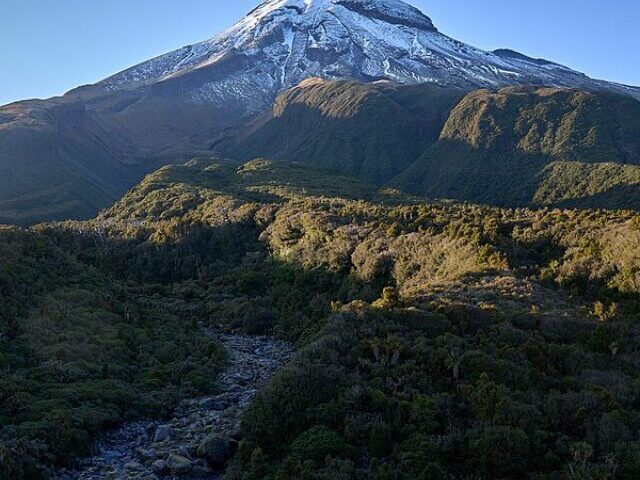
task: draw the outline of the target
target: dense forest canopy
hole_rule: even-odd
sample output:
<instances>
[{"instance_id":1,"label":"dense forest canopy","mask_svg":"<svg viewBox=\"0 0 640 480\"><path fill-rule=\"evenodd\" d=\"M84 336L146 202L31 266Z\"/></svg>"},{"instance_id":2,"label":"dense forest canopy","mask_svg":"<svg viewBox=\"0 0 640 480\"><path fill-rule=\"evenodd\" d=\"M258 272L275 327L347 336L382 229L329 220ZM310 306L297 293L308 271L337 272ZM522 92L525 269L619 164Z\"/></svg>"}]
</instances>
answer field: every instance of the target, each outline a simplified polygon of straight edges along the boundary
<instances>
[{"instance_id":1,"label":"dense forest canopy","mask_svg":"<svg viewBox=\"0 0 640 480\"><path fill-rule=\"evenodd\" d=\"M0 479L45 479L52 465L68 465L90 449L90 439L105 429L138 415L164 417L179 399L216 391L215 372L224 362L224 350L201 333L202 326L278 336L295 342L299 348L292 362L257 397L243 418L243 439L225 474L228 479L600 479L634 479L640 477L640 384L637 373L640 362L640 216L630 211L537 209L505 209L454 202L426 203L393 190L374 188L328 171L258 159L240 167L225 161L201 158L179 167L167 167L148 177L113 207L92 221L45 224L26 229L6 227L0 231Z\"/></svg>"}]
</instances>

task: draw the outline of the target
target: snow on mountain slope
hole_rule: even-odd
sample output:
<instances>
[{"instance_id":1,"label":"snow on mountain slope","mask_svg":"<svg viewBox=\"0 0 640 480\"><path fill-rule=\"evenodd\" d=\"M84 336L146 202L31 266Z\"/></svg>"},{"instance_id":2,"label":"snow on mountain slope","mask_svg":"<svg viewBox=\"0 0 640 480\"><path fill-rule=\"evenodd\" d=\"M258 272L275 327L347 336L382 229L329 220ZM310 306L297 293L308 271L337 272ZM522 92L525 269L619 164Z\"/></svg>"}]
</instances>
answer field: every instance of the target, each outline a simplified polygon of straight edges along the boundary
<instances>
[{"instance_id":1,"label":"snow on mountain slope","mask_svg":"<svg viewBox=\"0 0 640 480\"><path fill-rule=\"evenodd\" d=\"M298 84L303 79L317 76L334 79L349 78L367 81L387 79L403 83L419 83L428 82L465 87L493 87L528 84L612 90L640 98L640 89L595 80L561 65L528 57L509 50L487 52L457 41L439 32L429 18L417 9L399 0L267 0L229 29L204 42L183 48L143 63L100 82L97 86L108 91L131 90L194 75L199 79L194 82L184 81L179 90L186 100L196 103L221 103L229 100L244 101L250 110L262 108L280 91Z\"/></svg>"},{"instance_id":2,"label":"snow on mountain slope","mask_svg":"<svg viewBox=\"0 0 640 480\"><path fill-rule=\"evenodd\" d=\"M548 61L530 58L507 49L488 53L441 34L427 16L401 0L267 0L227 30L206 41L179 49L126 70L94 85L80 87L59 98L0 107L0 171L7 173L0 176L0 222L20 223L91 216L160 165L182 162L200 153L208 154L222 147L260 113L269 111L277 95L311 77L358 80L365 82L388 79L403 84L427 83L467 88L534 84L620 92L640 99L640 89L594 80L563 66Z\"/></svg>"}]
</instances>

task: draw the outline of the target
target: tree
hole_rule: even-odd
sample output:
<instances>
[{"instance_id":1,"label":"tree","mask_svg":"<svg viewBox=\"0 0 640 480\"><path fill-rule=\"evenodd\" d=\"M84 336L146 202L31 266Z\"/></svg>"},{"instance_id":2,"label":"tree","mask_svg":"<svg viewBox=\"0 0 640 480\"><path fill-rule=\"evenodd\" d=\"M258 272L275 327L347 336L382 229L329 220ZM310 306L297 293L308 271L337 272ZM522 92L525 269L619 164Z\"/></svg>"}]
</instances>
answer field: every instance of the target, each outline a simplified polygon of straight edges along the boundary
<instances>
[{"instance_id":1,"label":"tree","mask_svg":"<svg viewBox=\"0 0 640 480\"><path fill-rule=\"evenodd\" d=\"M525 432L520 429L503 426L490 426L477 430L470 431L469 449L477 466L486 478L501 478L524 475L527 470L529 459L529 439Z\"/></svg>"},{"instance_id":2,"label":"tree","mask_svg":"<svg viewBox=\"0 0 640 480\"><path fill-rule=\"evenodd\" d=\"M445 367L451 371L453 379L457 381L460 376L460 367L463 360L466 355L459 350L453 349L449 350L445 359Z\"/></svg>"}]
</instances>

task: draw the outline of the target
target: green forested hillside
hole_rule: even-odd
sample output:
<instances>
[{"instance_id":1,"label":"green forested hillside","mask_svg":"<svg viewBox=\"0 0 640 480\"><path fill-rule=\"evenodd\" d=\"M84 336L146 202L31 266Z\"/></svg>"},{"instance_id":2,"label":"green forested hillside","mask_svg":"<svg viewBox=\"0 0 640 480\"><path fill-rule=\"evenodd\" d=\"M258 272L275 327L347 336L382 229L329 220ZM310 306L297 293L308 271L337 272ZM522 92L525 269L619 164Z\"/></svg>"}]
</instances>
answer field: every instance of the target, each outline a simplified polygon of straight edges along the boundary
<instances>
[{"instance_id":1,"label":"green forested hillside","mask_svg":"<svg viewBox=\"0 0 640 480\"><path fill-rule=\"evenodd\" d=\"M6 168L5 188L0 195L0 221L23 225L51 219L87 218L116 200L145 173L165 164L180 163L198 154L226 156L237 165L256 158L331 170L377 187L388 186L428 199L447 198L508 207L637 208L640 200L640 102L632 98L608 93L552 88L524 87L471 91L431 84L403 85L387 82L332 81L314 78L280 94L268 111L238 118L239 113L230 107L229 115L179 106L158 105L161 114L149 124L147 109L133 99L103 106L104 115L89 114L82 104L29 102L3 108L6 123L0 130L4 139L0 158L14 158L17 149L24 153L24 162ZM32 162L47 160L51 169Z\"/></svg>"},{"instance_id":2,"label":"green forested hillside","mask_svg":"<svg viewBox=\"0 0 640 480\"><path fill-rule=\"evenodd\" d=\"M544 168L539 176L540 180L532 203L539 205L555 205L563 207L580 208L625 208L640 211L640 166L634 165L613 163L553 162Z\"/></svg>"},{"instance_id":3,"label":"green forested hillside","mask_svg":"<svg viewBox=\"0 0 640 480\"><path fill-rule=\"evenodd\" d=\"M330 81L319 79L310 79L280 95L277 99L270 117L265 123L249 130L230 149L231 155L245 161L259 156L274 160L295 161L318 167L329 168L371 183L383 184L402 172L418 158L437 138L449 112L463 95L464 91L435 85L402 86L388 82L368 84L348 81Z\"/></svg>"},{"instance_id":4,"label":"green forested hillside","mask_svg":"<svg viewBox=\"0 0 640 480\"><path fill-rule=\"evenodd\" d=\"M165 416L183 396L204 394L215 389L215 372L224 354L219 348L200 333L196 320L180 303L164 299L168 294L161 285L143 285L128 275L113 275L121 266L106 241L92 226L44 226L27 231L7 227L0 233L0 479L35 479L47 476L42 465L65 464L78 456L91 454L92 438L100 432L125 420L140 416ZM100 258L109 259L109 270L101 264Z\"/></svg>"},{"instance_id":5,"label":"green forested hillside","mask_svg":"<svg viewBox=\"0 0 640 480\"><path fill-rule=\"evenodd\" d=\"M295 341L300 349L292 362L253 402L243 420L243 439L225 474L227 479L469 479L636 479L640 474L640 424L637 367L640 357L640 217L629 211L504 209L451 202L421 203L392 191L377 192L330 172L258 160L237 168L225 162L201 159L180 167L167 167L148 178L119 203L93 221L43 225L27 230L5 229L0 236L2 331L2 358L0 408L0 471L6 478L33 479L46 475L38 466L65 462L86 451L90 435L127 417L151 413L161 415L179 398L212 389L222 352L198 333L201 325L269 334Z\"/></svg>"},{"instance_id":6,"label":"green forested hillside","mask_svg":"<svg viewBox=\"0 0 640 480\"><path fill-rule=\"evenodd\" d=\"M257 122L234 139L235 144L225 147L233 157L245 160L258 157L332 168L346 175L379 184L385 184L430 199L447 198L504 206L553 206L579 208L637 208L640 197L640 103L630 98L611 94L551 88L513 87L497 91L479 90L468 93L431 85L406 86L349 82L335 82L313 79L280 95L269 118Z\"/></svg>"},{"instance_id":7,"label":"green forested hillside","mask_svg":"<svg viewBox=\"0 0 640 480\"><path fill-rule=\"evenodd\" d=\"M470 93L453 109L436 144L429 148L418 161L393 181L392 185L432 198L446 197L507 206L546 205L569 205L574 207L621 208L637 208L640 191L640 102L625 97L598 93L546 88L507 88L496 92L481 90Z\"/></svg>"}]
</instances>

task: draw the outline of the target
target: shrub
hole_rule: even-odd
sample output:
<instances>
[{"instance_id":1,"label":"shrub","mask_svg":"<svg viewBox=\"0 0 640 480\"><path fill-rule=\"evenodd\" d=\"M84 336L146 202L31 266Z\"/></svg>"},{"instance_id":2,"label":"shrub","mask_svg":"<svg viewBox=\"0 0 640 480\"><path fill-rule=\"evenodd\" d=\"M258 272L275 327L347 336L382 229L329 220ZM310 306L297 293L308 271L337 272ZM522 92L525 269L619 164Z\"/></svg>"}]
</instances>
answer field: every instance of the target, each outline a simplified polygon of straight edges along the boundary
<instances>
[{"instance_id":1,"label":"shrub","mask_svg":"<svg viewBox=\"0 0 640 480\"><path fill-rule=\"evenodd\" d=\"M520 475L527 470L529 458L529 440L527 436L522 430L504 426L489 426L476 430L469 431L469 450L478 468L486 478L502 478Z\"/></svg>"},{"instance_id":2,"label":"shrub","mask_svg":"<svg viewBox=\"0 0 640 480\"><path fill-rule=\"evenodd\" d=\"M338 456L344 454L346 446L343 439L336 433L324 426L315 426L301 434L294 440L291 446L291 453L297 460L303 463L308 460L313 460L319 462L323 461L326 456Z\"/></svg>"}]
</instances>

